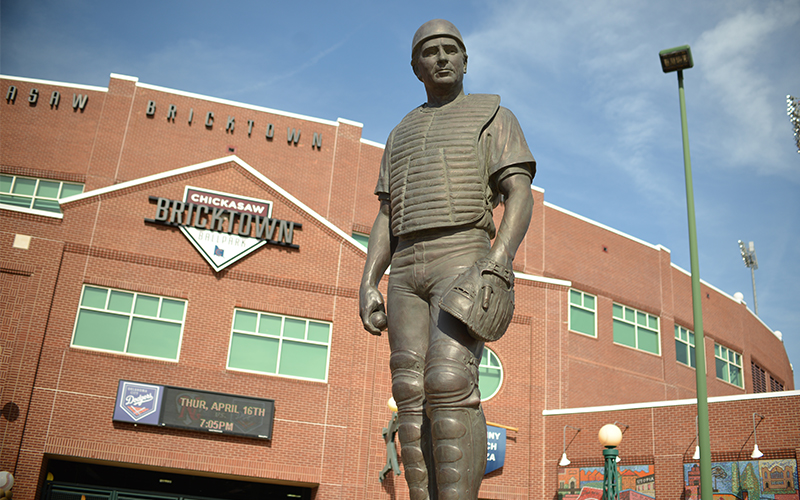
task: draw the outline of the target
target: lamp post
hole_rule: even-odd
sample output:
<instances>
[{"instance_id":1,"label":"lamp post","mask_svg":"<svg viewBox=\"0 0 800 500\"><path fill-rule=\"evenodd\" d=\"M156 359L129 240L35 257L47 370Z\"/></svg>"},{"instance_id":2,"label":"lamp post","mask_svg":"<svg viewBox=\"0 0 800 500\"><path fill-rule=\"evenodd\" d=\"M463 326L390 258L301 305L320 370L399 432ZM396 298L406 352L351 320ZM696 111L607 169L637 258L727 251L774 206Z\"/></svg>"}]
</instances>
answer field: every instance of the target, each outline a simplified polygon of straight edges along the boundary
<instances>
[{"instance_id":1,"label":"lamp post","mask_svg":"<svg viewBox=\"0 0 800 500\"><path fill-rule=\"evenodd\" d=\"M599 441L605 448L603 451L604 460L605 464L604 469L604 476L602 492L602 500L618 500L620 491L620 480L617 465L618 451L616 448L620 443L622 439L622 432L615 424L607 424L600 428L598 436Z\"/></svg>"},{"instance_id":2,"label":"lamp post","mask_svg":"<svg viewBox=\"0 0 800 500\"><path fill-rule=\"evenodd\" d=\"M713 491L712 486L708 409L707 395L706 374L700 281L692 179L683 79L683 70L693 67L693 61L689 45L677 47L659 52L663 73L677 71L678 80L686 190L689 234L693 315L695 334L697 412L700 453L701 495L702 500L712 500Z\"/></svg>"}]
</instances>

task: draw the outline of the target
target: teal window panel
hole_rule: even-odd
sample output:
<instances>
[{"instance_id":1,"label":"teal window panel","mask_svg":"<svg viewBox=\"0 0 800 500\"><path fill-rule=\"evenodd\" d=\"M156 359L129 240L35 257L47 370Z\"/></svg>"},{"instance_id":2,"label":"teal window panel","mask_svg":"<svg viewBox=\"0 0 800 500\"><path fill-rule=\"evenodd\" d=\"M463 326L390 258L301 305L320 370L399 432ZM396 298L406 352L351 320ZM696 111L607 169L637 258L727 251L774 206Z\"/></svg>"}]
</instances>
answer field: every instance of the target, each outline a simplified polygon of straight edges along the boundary
<instances>
[{"instance_id":1,"label":"teal window panel","mask_svg":"<svg viewBox=\"0 0 800 500\"><path fill-rule=\"evenodd\" d=\"M31 198L18 196L8 195L2 194L4 195L0 195L0 203L13 206L25 208L30 208L31 204Z\"/></svg>"},{"instance_id":2,"label":"teal window panel","mask_svg":"<svg viewBox=\"0 0 800 500\"><path fill-rule=\"evenodd\" d=\"M282 317L277 316L262 314L261 316L259 328L259 333L267 334L277 336L281 336L282 324Z\"/></svg>"},{"instance_id":3,"label":"teal window panel","mask_svg":"<svg viewBox=\"0 0 800 500\"><path fill-rule=\"evenodd\" d=\"M365 248L368 248L369 235L354 232L352 235L353 239L354 239L361 245Z\"/></svg>"},{"instance_id":4,"label":"teal window panel","mask_svg":"<svg viewBox=\"0 0 800 500\"><path fill-rule=\"evenodd\" d=\"M108 290L94 287L88 286L84 288L83 296L81 302L82 306L90 307L100 309L105 309L106 305L106 301L108 294Z\"/></svg>"},{"instance_id":5,"label":"teal window panel","mask_svg":"<svg viewBox=\"0 0 800 500\"><path fill-rule=\"evenodd\" d=\"M37 187L36 192L36 197L41 197L57 199L59 194L59 191L61 183L52 181L40 180Z\"/></svg>"},{"instance_id":6,"label":"teal window panel","mask_svg":"<svg viewBox=\"0 0 800 500\"><path fill-rule=\"evenodd\" d=\"M657 332L641 328L638 331L638 337L637 348L654 354L660 354L659 336Z\"/></svg>"},{"instance_id":7,"label":"teal window panel","mask_svg":"<svg viewBox=\"0 0 800 500\"><path fill-rule=\"evenodd\" d=\"M277 364L280 341L274 338L234 333L232 337L229 359L229 367L253 371L275 374L277 371Z\"/></svg>"},{"instance_id":8,"label":"teal window panel","mask_svg":"<svg viewBox=\"0 0 800 500\"><path fill-rule=\"evenodd\" d=\"M617 304L613 304L613 316L614 318L623 319L624 315L623 314L623 307Z\"/></svg>"},{"instance_id":9,"label":"teal window panel","mask_svg":"<svg viewBox=\"0 0 800 500\"><path fill-rule=\"evenodd\" d=\"M593 312L571 306L570 311L570 329L574 331L593 336L596 336L595 327L595 315Z\"/></svg>"},{"instance_id":10,"label":"teal window panel","mask_svg":"<svg viewBox=\"0 0 800 500\"><path fill-rule=\"evenodd\" d=\"M0 175L0 193L10 193L13 181L13 177L5 175Z\"/></svg>"},{"instance_id":11,"label":"teal window panel","mask_svg":"<svg viewBox=\"0 0 800 500\"><path fill-rule=\"evenodd\" d=\"M36 185L36 179L17 177L12 190L13 194L18 194L22 195L33 196L35 191Z\"/></svg>"},{"instance_id":12,"label":"teal window panel","mask_svg":"<svg viewBox=\"0 0 800 500\"><path fill-rule=\"evenodd\" d=\"M594 311L596 310L595 305L595 297L591 295L587 294L583 294L584 302L583 306Z\"/></svg>"},{"instance_id":13,"label":"teal window panel","mask_svg":"<svg viewBox=\"0 0 800 500\"><path fill-rule=\"evenodd\" d=\"M677 338L675 342L676 352L676 357L677 361L685 365L689 365L689 361L688 346Z\"/></svg>"},{"instance_id":14,"label":"teal window panel","mask_svg":"<svg viewBox=\"0 0 800 500\"><path fill-rule=\"evenodd\" d=\"M325 323L310 321L308 327L308 340L313 341L327 343L329 342L329 338L330 326Z\"/></svg>"},{"instance_id":15,"label":"teal window panel","mask_svg":"<svg viewBox=\"0 0 800 500\"><path fill-rule=\"evenodd\" d=\"M284 325L283 336L286 338L298 339L302 340L305 339L306 321L292 318L286 318L284 321Z\"/></svg>"},{"instance_id":16,"label":"teal window panel","mask_svg":"<svg viewBox=\"0 0 800 500\"><path fill-rule=\"evenodd\" d=\"M142 295L138 295L135 302L134 313L140 315L154 317L158 317L159 298L157 297Z\"/></svg>"},{"instance_id":17,"label":"teal window panel","mask_svg":"<svg viewBox=\"0 0 800 500\"><path fill-rule=\"evenodd\" d=\"M481 400L484 401L491 398L498 393L503 381L503 369L498 357L491 349L484 347L479 367L479 389L481 396Z\"/></svg>"},{"instance_id":18,"label":"teal window panel","mask_svg":"<svg viewBox=\"0 0 800 500\"><path fill-rule=\"evenodd\" d=\"M324 380L326 375L328 346L310 344L286 340L282 344L279 374L284 375L311 379Z\"/></svg>"},{"instance_id":19,"label":"teal window panel","mask_svg":"<svg viewBox=\"0 0 800 500\"><path fill-rule=\"evenodd\" d=\"M179 321L183 321L185 304L183 301L173 300L164 298L162 300L160 318L165 319Z\"/></svg>"},{"instance_id":20,"label":"teal window panel","mask_svg":"<svg viewBox=\"0 0 800 500\"><path fill-rule=\"evenodd\" d=\"M236 330L250 332L256 332L256 330L258 319L258 315L254 313L242 311L236 311L234 318L234 329Z\"/></svg>"},{"instance_id":21,"label":"teal window panel","mask_svg":"<svg viewBox=\"0 0 800 500\"><path fill-rule=\"evenodd\" d=\"M614 342L631 347L636 347L636 337L635 326L625 322L617 320L614 320L613 325L613 330Z\"/></svg>"},{"instance_id":22,"label":"teal window panel","mask_svg":"<svg viewBox=\"0 0 800 500\"><path fill-rule=\"evenodd\" d=\"M111 290L108 306L108 310L124 313L130 313L132 307L134 294L115 290Z\"/></svg>"},{"instance_id":23,"label":"teal window panel","mask_svg":"<svg viewBox=\"0 0 800 500\"><path fill-rule=\"evenodd\" d=\"M177 323L169 323L150 319L133 317L127 349L128 354L134 354L162 358L177 359L181 332L181 325Z\"/></svg>"},{"instance_id":24,"label":"teal window panel","mask_svg":"<svg viewBox=\"0 0 800 500\"><path fill-rule=\"evenodd\" d=\"M72 345L113 351L124 352L129 322L129 316L113 314L90 310L81 310L78 317L74 335Z\"/></svg>"},{"instance_id":25,"label":"teal window panel","mask_svg":"<svg viewBox=\"0 0 800 500\"><path fill-rule=\"evenodd\" d=\"M570 303L576 305L582 306L583 304L582 298L582 294L579 292L575 290L570 290Z\"/></svg>"},{"instance_id":26,"label":"teal window panel","mask_svg":"<svg viewBox=\"0 0 800 500\"><path fill-rule=\"evenodd\" d=\"M82 193L85 186L78 184L63 183L60 198L64 198L76 195Z\"/></svg>"},{"instance_id":27,"label":"teal window panel","mask_svg":"<svg viewBox=\"0 0 800 500\"><path fill-rule=\"evenodd\" d=\"M35 199L32 208L56 213L60 213L60 205L57 200L41 199Z\"/></svg>"}]
</instances>

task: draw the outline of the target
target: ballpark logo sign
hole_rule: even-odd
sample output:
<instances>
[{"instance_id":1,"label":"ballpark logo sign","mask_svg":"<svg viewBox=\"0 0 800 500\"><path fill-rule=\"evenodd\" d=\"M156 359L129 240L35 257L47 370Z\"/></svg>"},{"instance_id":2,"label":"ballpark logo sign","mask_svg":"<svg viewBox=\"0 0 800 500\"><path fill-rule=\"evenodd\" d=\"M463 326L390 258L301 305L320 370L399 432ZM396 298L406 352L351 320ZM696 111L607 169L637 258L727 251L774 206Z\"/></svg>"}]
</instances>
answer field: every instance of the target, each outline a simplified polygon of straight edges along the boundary
<instances>
[{"instance_id":1,"label":"ballpark logo sign","mask_svg":"<svg viewBox=\"0 0 800 500\"><path fill-rule=\"evenodd\" d=\"M128 415L133 422L138 422L146 417L155 413L159 410L160 395L161 387L159 386L123 381L119 390L117 401L119 407L124 413Z\"/></svg>"},{"instance_id":2,"label":"ballpark logo sign","mask_svg":"<svg viewBox=\"0 0 800 500\"><path fill-rule=\"evenodd\" d=\"M155 219L145 219L146 222L177 227L212 267L215 271L219 271L239 260L267 244L271 244L293 248L299 248L293 241L295 230L303 228L299 223L272 218L272 202L248 197L187 186L182 200L172 200L165 198L150 196L150 201L157 204Z\"/></svg>"}]
</instances>

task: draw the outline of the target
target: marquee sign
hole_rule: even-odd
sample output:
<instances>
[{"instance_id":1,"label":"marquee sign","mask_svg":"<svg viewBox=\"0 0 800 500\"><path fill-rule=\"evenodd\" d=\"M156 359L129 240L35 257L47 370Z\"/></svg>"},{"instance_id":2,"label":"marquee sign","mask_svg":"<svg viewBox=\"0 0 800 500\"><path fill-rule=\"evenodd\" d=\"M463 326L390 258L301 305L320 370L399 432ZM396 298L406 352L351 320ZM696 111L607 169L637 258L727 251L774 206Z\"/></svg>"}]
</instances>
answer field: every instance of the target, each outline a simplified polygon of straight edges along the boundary
<instances>
[{"instance_id":1,"label":"marquee sign","mask_svg":"<svg viewBox=\"0 0 800 500\"><path fill-rule=\"evenodd\" d=\"M186 237L215 271L219 271L239 260L267 244L283 246L298 249L298 245L293 243L294 231L303 227L300 223L271 218L272 210L272 202L233 194L186 186L183 200L172 200L165 198L150 196L149 200L157 205L155 218L145 220L146 222L170 226L177 226Z\"/></svg>"},{"instance_id":2,"label":"marquee sign","mask_svg":"<svg viewBox=\"0 0 800 500\"><path fill-rule=\"evenodd\" d=\"M176 387L145 384L130 381L120 380L116 400L113 421L177 428L195 431L237 435L265 439L271 439L274 420L274 400L240 396Z\"/></svg>"}]
</instances>

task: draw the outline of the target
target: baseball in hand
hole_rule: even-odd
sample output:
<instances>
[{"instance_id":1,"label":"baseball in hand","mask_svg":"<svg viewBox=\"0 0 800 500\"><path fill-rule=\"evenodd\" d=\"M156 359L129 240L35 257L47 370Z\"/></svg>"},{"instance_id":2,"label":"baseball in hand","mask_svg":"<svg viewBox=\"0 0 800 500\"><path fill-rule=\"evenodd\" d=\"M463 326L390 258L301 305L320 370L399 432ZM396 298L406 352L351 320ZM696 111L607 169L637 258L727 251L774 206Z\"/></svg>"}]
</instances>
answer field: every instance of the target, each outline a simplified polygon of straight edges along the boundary
<instances>
[{"instance_id":1,"label":"baseball in hand","mask_svg":"<svg viewBox=\"0 0 800 500\"><path fill-rule=\"evenodd\" d=\"M384 330L387 326L388 321L387 316L383 311L374 311L370 316L370 321L376 328L380 330Z\"/></svg>"}]
</instances>

